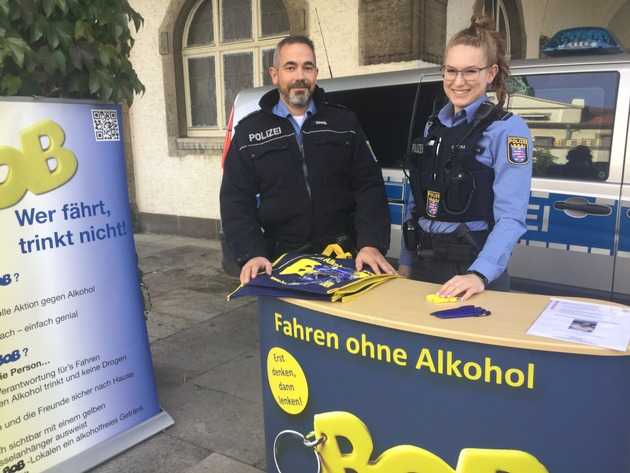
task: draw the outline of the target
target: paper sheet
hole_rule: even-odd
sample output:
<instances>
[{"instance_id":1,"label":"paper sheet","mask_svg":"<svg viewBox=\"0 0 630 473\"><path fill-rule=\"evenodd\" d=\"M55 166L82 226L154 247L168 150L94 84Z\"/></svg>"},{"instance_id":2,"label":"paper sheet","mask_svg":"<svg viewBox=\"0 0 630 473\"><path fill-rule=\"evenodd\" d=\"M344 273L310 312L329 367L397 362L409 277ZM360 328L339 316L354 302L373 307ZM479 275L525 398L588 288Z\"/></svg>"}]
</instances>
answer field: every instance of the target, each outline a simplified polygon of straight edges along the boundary
<instances>
[{"instance_id":1,"label":"paper sheet","mask_svg":"<svg viewBox=\"0 0 630 473\"><path fill-rule=\"evenodd\" d=\"M591 345L621 351L626 351L630 338L630 308L552 298L549 304L529 329L527 334Z\"/></svg>"}]
</instances>

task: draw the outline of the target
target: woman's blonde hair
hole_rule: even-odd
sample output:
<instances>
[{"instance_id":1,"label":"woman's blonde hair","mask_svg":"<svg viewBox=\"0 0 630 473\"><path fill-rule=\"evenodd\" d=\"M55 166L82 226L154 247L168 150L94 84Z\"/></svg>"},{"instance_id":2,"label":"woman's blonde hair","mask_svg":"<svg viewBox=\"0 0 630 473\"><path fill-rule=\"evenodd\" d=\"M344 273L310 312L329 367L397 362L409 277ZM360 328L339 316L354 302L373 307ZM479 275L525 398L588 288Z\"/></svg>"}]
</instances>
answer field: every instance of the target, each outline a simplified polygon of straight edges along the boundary
<instances>
[{"instance_id":1,"label":"woman's blonde hair","mask_svg":"<svg viewBox=\"0 0 630 473\"><path fill-rule=\"evenodd\" d=\"M495 23L493 18L485 15L472 15L470 26L456 33L448 42L445 49L444 58L450 48L457 45L464 45L482 48L485 54L487 62L486 66L496 64L498 67L498 71L492 83L492 86L497 96L499 106L503 106L507 98L507 86L506 81L509 75L509 68L505 56L505 41L501 35L494 27Z\"/></svg>"}]
</instances>

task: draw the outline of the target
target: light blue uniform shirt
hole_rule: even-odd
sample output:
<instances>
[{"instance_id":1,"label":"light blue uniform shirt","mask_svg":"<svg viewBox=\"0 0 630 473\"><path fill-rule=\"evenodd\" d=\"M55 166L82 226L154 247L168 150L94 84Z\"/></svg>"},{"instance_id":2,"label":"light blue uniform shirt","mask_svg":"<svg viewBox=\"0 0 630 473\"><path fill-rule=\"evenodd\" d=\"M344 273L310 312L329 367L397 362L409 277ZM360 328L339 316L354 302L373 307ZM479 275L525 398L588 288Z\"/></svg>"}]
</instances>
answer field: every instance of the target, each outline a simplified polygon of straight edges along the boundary
<instances>
[{"instance_id":1,"label":"light blue uniform shirt","mask_svg":"<svg viewBox=\"0 0 630 473\"><path fill-rule=\"evenodd\" d=\"M514 115L508 119L495 121L484 131L478 144L484 150L476 158L480 163L492 167L495 173L493 185L494 196L493 209L495 223L480 253L469 269L480 272L491 282L503 273L507 267L511 253L518 240L526 231L526 219L531 185L532 167L532 142L529 129L521 117ZM465 121L469 123L473 120L477 109L487 99L484 95L455 115L451 102L442 108L438 114L438 118L443 125L450 128L459 125ZM509 161L510 149L508 143L510 137L526 138L528 142L527 153L527 163L515 164ZM420 217L419 225L426 233L449 233L454 231L460 223L437 221ZM411 266L414 259L414 252L405 249L403 243L399 261L401 265ZM465 222L471 231L488 229L488 222L482 221ZM411 218L415 203L412 194L404 220Z\"/></svg>"},{"instance_id":2,"label":"light blue uniform shirt","mask_svg":"<svg viewBox=\"0 0 630 473\"><path fill-rule=\"evenodd\" d=\"M278 100L277 104L272 108L272 113L279 117L286 118L289 120L293 127L296 135L296 138L300 146L302 146L302 135L301 130L302 124L299 124L293 117L288 109L286 105L282 100ZM316 113L316 108L313 100L310 101L305 113L305 120L312 115Z\"/></svg>"}]
</instances>

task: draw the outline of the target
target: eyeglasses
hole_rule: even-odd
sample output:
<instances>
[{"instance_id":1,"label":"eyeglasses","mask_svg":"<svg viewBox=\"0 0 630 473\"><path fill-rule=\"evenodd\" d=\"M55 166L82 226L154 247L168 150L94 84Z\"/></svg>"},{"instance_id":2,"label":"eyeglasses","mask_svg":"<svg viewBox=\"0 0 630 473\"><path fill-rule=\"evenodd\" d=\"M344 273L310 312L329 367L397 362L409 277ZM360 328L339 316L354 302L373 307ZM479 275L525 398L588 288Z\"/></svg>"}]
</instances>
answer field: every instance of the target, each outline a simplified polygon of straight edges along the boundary
<instances>
[{"instance_id":1,"label":"eyeglasses","mask_svg":"<svg viewBox=\"0 0 630 473\"><path fill-rule=\"evenodd\" d=\"M444 80L449 81L454 81L460 73L465 82L473 82L478 80L480 76L481 71L490 68L494 65L489 65L484 67L471 67L460 70L453 67L447 66L441 66L441 73Z\"/></svg>"}]
</instances>

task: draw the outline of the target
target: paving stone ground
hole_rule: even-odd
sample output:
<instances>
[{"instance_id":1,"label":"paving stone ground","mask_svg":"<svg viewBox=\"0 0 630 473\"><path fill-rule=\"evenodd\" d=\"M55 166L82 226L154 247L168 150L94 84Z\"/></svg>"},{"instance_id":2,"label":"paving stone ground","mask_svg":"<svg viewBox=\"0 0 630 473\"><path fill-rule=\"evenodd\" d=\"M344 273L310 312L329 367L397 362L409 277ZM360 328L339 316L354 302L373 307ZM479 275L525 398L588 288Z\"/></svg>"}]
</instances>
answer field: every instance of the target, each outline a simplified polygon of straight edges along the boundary
<instances>
[{"instance_id":1,"label":"paving stone ground","mask_svg":"<svg viewBox=\"0 0 630 473\"><path fill-rule=\"evenodd\" d=\"M238 281L224 274L221 268L221 251L218 241L195 239L166 235L136 234L135 239L141 268L151 295L152 309L147 322L158 392L162 406L175 420L174 426L93 469L91 473L149 473L164 472L195 473L259 473L264 470L265 460L258 341L258 328L255 302L249 299L226 302L225 295L237 286Z\"/></svg>"}]
</instances>

